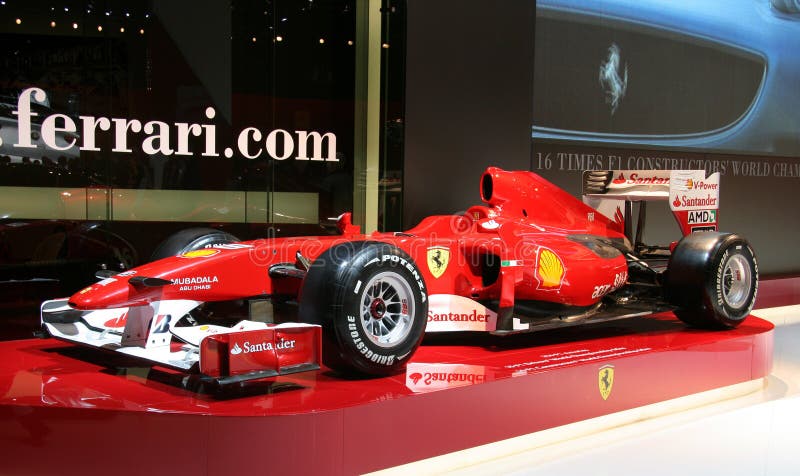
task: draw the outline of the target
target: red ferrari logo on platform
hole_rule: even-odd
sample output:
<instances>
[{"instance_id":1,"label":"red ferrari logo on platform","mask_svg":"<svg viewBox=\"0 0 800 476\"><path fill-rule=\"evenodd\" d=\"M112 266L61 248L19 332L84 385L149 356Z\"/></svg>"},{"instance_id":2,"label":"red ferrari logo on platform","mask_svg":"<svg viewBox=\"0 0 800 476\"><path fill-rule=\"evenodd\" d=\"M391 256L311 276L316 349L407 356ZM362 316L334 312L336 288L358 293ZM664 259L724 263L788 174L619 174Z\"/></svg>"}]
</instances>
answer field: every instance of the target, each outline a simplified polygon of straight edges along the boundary
<instances>
[{"instance_id":1,"label":"red ferrari logo on platform","mask_svg":"<svg viewBox=\"0 0 800 476\"><path fill-rule=\"evenodd\" d=\"M614 365L605 365L600 368L598 376L598 384L600 393L603 400L607 400L610 395L613 386L614 378Z\"/></svg>"}]
</instances>

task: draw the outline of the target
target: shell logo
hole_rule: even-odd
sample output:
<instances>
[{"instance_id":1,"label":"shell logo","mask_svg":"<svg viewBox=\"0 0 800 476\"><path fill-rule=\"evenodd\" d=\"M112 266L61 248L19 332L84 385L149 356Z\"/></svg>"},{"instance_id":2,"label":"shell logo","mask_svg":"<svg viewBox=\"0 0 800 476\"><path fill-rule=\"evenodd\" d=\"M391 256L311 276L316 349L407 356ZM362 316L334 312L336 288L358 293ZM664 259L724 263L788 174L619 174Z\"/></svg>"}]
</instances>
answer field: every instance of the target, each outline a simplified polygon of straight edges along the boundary
<instances>
[{"instance_id":1,"label":"shell logo","mask_svg":"<svg viewBox=\"0 0 800 476\"><path fill-rule=\"evenodd\" d=\"M203 258L212 256L220 253L220 249L210 248L202 249L190 251L179 255L179 257L186 258Z\"/></svg>"},{"instance_id":2,"label":"shell logo","mask_svg":"<svg viewBox=\"0 0 800 476\"><path fill-rule=\"evenodd\" d=\"M562 283L565 274L565 270L562 260L552 250L545 248L541 248L538 255L536 272L539 283L539 289L559 289Z\"/></svg>"}]
</instances>

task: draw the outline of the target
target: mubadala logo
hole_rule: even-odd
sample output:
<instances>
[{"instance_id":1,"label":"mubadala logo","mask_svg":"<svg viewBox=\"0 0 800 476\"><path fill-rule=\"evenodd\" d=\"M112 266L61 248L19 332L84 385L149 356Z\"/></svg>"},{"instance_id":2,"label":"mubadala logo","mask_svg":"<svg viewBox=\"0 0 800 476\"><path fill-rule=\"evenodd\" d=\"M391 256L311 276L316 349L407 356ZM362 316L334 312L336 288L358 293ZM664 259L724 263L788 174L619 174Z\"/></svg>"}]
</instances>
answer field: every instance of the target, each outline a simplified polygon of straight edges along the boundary
<instances>
[{"instance_id":1,"label":"mubadala logo","mask_svg":"<svg viewBox=\"0 0 800 476\"><path fill-rule=\"evenodd\" d=\"M172 280L172 283L176 285L201 284L208 284L220 282L217 276L199 276L197 277L192 277L176 278Z\"/></svg>"},{"instance_id":2,"label":"mubadala logo","mask_svg":"<svg viewBox=\"0 0 800 476\"><path fill-rule=\"evenodd\" d=\"M717 222L717 210L696 210L688 212L688 224L712 224Z\"/></svg>"},{"instance_id":3,"label":"mubadala logo","mask_svg":"<svg viewBox=\"0 0 800 476\"><path fill-rule=\"evenodd\" d=\"M181 291L206 290L211 289L212 285L219 282L218 276L205 276L185 277L172 279L172 284L180 286L178 290Z\"/></svg>"}]
</instances>

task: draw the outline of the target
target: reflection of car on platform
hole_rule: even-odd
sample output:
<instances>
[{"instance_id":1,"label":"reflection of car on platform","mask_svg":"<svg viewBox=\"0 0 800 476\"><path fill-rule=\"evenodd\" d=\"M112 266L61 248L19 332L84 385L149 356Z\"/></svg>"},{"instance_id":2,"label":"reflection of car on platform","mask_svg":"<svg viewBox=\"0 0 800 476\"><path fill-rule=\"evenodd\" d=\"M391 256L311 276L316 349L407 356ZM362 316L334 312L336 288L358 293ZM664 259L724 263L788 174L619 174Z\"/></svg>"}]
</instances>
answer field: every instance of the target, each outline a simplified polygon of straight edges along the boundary
<instances>
[{"instance_id":1,"label":"reflection of car on platform","mask_svg":"<svg viewBox=\"0 0 800 476\"><path fill-rule=\"evenodd\" d=\"M482 331L501 335L630 317L671 310L690 325L706 328L733 328L744 320L753 306L758 282L756 259L748 243L738 235L716 232L720 175L705 176L703 171L620 171L586 172L583 193L588 205L530 172L509 172L490 167L480 179L480 195L485 204L470 208L465 214L429 217L406 232L362 234L345 213L338 220L339 236L268 239L240 242L228 234L207 229L187 229L166 240L155 254L164 258L103 279L68 298L44 302L41 321L53 337L139 356L166 365L225 380L237 380L316 368L321 333L323 362L329 367L352 374L385 375L403 369L427 332ZM641 242L646 206L651 200L668 201L685 237L669 246L650 246ZM237 307L246 311L244 316L231 317Z\"/></svg>"}]
</instances>

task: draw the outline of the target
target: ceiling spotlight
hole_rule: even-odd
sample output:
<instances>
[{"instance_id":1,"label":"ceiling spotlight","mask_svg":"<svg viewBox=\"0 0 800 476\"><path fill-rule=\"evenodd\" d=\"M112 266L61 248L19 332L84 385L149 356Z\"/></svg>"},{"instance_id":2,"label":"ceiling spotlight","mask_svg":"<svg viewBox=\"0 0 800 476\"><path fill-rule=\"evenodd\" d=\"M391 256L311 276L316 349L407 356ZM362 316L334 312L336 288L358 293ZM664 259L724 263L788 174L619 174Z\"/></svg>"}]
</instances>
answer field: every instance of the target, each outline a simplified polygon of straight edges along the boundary
<instances>
[{"instance_id":1,"label":"ceiling spotlight","mask_svg":"<svg viewBox=\"0 0 800 476\"><path fill-rule=\"evenodd\" d=\"M347 43L348 46L353 46L354 42L352 40L348 40Z\"/></svg>"},{"instance_id":2,"label":"ceiling spotlight","mask_svg":"<svg viewBox=\"0 0 800 476\"><path fill-rule=\"evenodd\" d=\"M15 21L16 24L19 25L23 22L22 21L20 18L17 18Z\"/></svg>"},{"instance_id":3,"label":"ceiling spotlight","mask_svg":"<svg viewBox=\"0 0 800 476\"><path fill-rule=\"evenodd\" d=\"M125 32L125 28L124 27L120 27L120 33L124 33Z\"/></svg>"},{"instance_id":4,"label":"ceiling spotlight","mask_svg":"<svg viewBox=\"0 0 800 476\"><path fill-rule=\"evenodd\" d=\"M98 32L102 32L103 31L103 27L100 25L99 24L97 28Z\"/></svg>"},{"instance_id":5,"label":"ceiling spotlight","mask_svg":"<svg viewBox=\"0 0 800 476\"><path fill-rule=\"evenodd\" d=\"M383 49L388 49L390 45L387 43L383 43L382 46Z\"/></svg>"},{"instance_id":6,"label":"ceiling spotlight","mask_svg":"<svg viewBox=\"0 0 800 476\"><path fill-rule=\"evenodd\" d=\"M257 42L257 38L256 37L252 37L252 41L253 43Z\"/></svg>"},{"instance_id":7,"label":"ceiling spotlight","mask_svg":"<svg viewBox=\"0 0 800 476\"><path fill-rule=\"evenodd\" d=\"M55 21L51 21L50 24L51 28L55 28L56 27L56 23Z\"/></svg>"},{"instance_id":8,"label":"ceiling spotlight","mask_svg":"<svg viewBox=\"0 0 800 476\"><path fill-rule=\"evenodd\" d=\"M325 39L324 38L320 38L319 41L320 44L324 44L325 43Z\"/></svg>"},{"instance_id":9,"label":"ceiling spotlight","mask_svg":"<svg viewBox=\"0 0 800 476\"><path fill-rule=\"evenodd\" d=\"M77 23L73 23L72 26L73 29L78 29L78 25Z\"/></svg>"},{"instance_id":10,"label":"ceiling spotlight","mask_svg":"<svg viewBox=\"0 0 800 476\"><path fill-rule=\"evenodd\" d=\"M276 39L277 42L281 42L283 41L283 37L281 36L277 36Z\"/></svg>"},{"instance_id":11,"label":"ceiling spotlight","mask_svg":"<svg viewBox=\"0 0 800 476\"><path fill-rule=\"evenodd\" d=\"M144 33L144 29L140 29L139 32L142 36Z\"/></svg>"}]
</instances>

